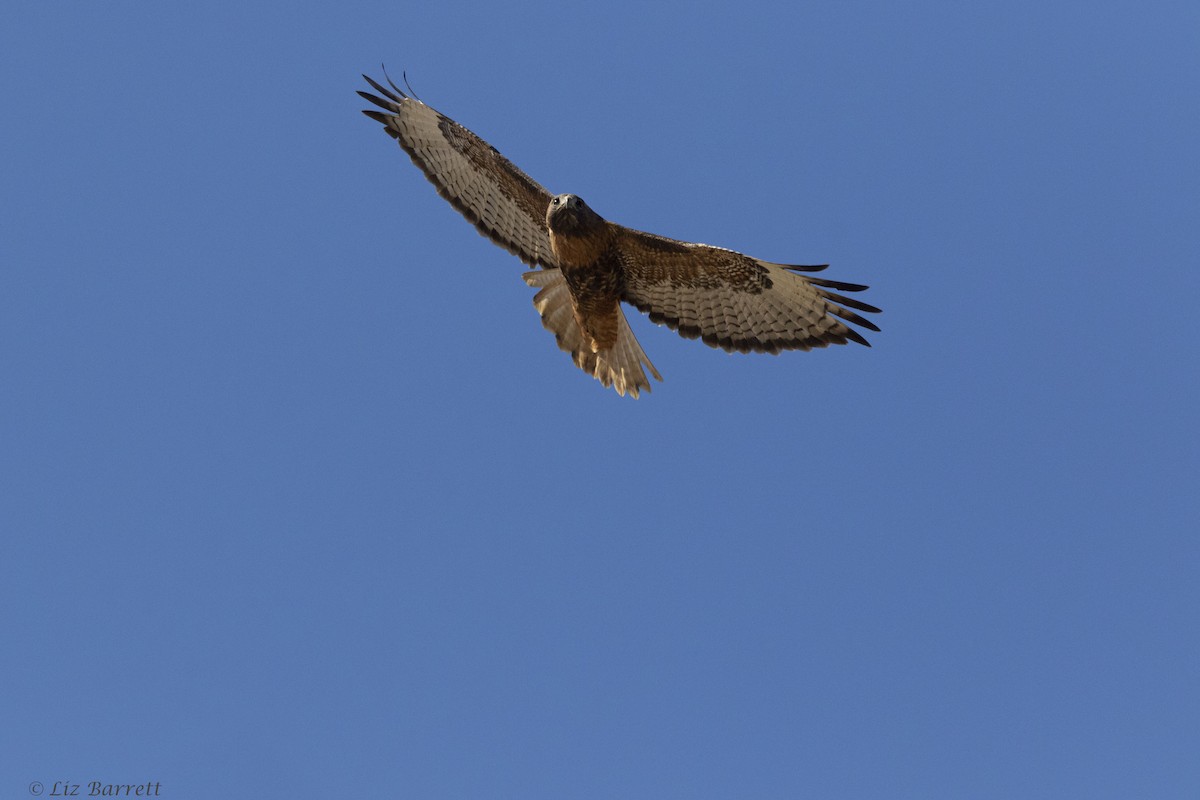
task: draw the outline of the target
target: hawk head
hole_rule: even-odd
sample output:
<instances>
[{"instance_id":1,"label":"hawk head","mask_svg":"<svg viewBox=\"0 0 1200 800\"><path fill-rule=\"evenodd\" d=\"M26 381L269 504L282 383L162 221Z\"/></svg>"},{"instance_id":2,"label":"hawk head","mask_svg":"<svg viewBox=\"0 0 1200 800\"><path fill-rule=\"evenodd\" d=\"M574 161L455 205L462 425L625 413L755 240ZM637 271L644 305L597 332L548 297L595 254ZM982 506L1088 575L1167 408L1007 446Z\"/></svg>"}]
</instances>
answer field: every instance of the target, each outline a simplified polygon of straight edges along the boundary
<instances>
[{"instance_id":1,"label":"hawk head","mask_svg":"<svg viewBox=\"0 0 1200 800\"><path fill-rule=\"evenodd\" d=\"M603 227L605 221L576 195L570 194L561 194L552 198L547 211L547 228L556 234L581 235L591 232Z\"/></svg>"}]
</instances>

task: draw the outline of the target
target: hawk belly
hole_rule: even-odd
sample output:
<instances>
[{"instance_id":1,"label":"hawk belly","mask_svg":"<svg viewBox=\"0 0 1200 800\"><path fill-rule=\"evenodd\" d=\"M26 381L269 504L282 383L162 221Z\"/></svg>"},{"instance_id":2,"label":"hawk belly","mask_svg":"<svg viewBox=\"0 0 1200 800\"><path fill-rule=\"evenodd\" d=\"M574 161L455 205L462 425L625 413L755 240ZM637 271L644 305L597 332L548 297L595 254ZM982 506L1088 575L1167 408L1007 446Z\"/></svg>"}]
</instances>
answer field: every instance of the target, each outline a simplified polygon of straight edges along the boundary
<instances>
[{"instance_id":1,"label":"hawk belly","mask_svg":"<svg viewBox=\"0 0 1200 800\"><path fill-rule=\"evenodd\" d=\"M572 298L576 321L590 340L589 345L594 353L612 349L617 344L620 316L619 302L623 291L623 278L619 259L603 243L603 238L594 234L578 236L550 231L551 245Z\"/></svg>"}]
</instances>

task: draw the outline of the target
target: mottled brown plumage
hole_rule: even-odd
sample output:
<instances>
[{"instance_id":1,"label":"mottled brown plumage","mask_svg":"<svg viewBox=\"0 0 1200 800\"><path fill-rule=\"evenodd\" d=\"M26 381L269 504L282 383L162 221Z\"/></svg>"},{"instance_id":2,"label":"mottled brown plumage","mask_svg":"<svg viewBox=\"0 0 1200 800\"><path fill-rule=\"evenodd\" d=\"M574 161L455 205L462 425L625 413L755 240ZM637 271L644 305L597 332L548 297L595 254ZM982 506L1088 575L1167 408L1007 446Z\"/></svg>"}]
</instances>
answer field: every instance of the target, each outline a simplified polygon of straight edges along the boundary
<instances>
[{"instance_id":1,"label":"mottled brown plumage","mask_svg":"<svg viewBox=\"0 0 1200 800\"><path fill-rule=\"evenodd\" d=\"M609 223L573 194L552 195L475 134L390 84L390 89L364 76L382 97L360 90L359 95L388 112L363 111L382 124L443 196L485 235L537 269L522 276L538 290L533 302L545 325L580 368L620 393L635 396L651 388L646 372L662 381L629 328L620 304L626 302L685 336L731 352L803 350L851 341L870 346L846 321L877 332L878 327L855 312L877 313L878 308L834 292L860 292L868 287L795 274L822 270L826 267L775 264L719 247L674 240Z\"/></svg>"},{"instance_id":2,"label":"mottled brown plumage","mask_svg":"<svg viewBox=\"0 0 1200 800\"><path fill-rule=\"evenodd\" d=\"M620 302L623 298L622 267L618 251L614 246L614 228L574 195L561 195L552 199L547 214L547 223L552 250L574 301L574 317L584 335L584 343L595 353L611 350L616 345L619 328Z\"/></svg>"}]
</instances>

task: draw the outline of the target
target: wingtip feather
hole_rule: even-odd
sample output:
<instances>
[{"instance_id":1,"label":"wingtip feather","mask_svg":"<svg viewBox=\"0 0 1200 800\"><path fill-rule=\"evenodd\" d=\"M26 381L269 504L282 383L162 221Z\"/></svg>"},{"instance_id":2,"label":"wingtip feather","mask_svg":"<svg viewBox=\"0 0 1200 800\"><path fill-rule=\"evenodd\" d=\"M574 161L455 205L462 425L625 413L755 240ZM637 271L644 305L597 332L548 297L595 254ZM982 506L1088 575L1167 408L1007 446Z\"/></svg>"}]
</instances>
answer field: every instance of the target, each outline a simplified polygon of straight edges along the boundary
<instances>
[{"instance_id":1,"label":"wingtip feather","mask_svg":"<svg viewBox=\"0 0 1200 800\"><path fill-rule=\"evenodd\" d=\"M356 93L362 98L376 106L393 113L397 113L400 109L395 103L376 96L366 91L358 90Z\"/></svg>"},{"instance_id":2,"label":"wingtip feather","mask_svg":"<svg viewBox=\"0 0 1200 800\"><path fill-rule=\"evenodd\" d=\"M382 124L387 125L389 121L389 116L380 112L370 109L363 109L361 113Z\"/></svg>"},{"instance_id":3,"label":"wingtip feather","mask_svg":"<svg viewBox=\"0 0 1200 800\"><path fill-rule=\"evenodd\" d=\"M844 334L846 338L866 347L870 348L871 346L870 342L856 330L847 327ZM874 328L874 330L878 330L878 328Z\"/></svg>"},{"instance_id":4,"label":"wingtip feather","mask_svg":"<svg viewBox=\"0 0 1200 800\"><path fill-rule=\"evenodd\" d=\"M856 292L864 291L868 289L868 285L859 284L812 277L804 278L810 283L819 286L834 289L841 291Z\"/></svg>"},{"instance_id":5,"label":"wingtip feather","mask_svg":"<svg viewBox=\"0 0 1200 800\"><path fill-rule=\"evenodd\" d=\"M373 79L369 76L363 73L362 77L378 92L394 102L398 104L409 98L404 93L393 85L394 92Z\"/></svg>"}]
</instances>

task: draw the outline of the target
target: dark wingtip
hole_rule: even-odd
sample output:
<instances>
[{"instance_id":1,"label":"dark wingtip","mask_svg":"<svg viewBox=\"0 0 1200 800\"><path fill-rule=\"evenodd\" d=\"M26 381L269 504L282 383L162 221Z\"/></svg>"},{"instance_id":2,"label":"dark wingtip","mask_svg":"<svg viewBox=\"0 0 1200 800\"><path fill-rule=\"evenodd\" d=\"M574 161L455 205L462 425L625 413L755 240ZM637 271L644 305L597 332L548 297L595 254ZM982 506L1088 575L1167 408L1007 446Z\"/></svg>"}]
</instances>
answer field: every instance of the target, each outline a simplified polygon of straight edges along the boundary
<instances>
[{"instance_id":1,"label":"dark wingtip","mask_svg":"<svg viewBox=\"0 0 1200 800\"><path fill-rule=\"evenodd\" d=\"M398 93L403 94L403 93L391 78L386 69L386 67L381 61L381 68L389 85Z\"/></svg>"},{"instance_id":2,"label":"dark wingtip","mask_svg":"<svg viewBox=\"0 0 1200 800\"><path fill-rule=\"evenodd\" d=\"M881 329L873 322L846 308L835 305L829 305L826 310L835 316L874 331L878 332Z\"/></svg>"},{"instance_id":3,"label":"dark wingtip","mask_svg":"<svg viewBox=\"0 0 1200 800\"><path fill-rule=\"evenodd\" d=\"M395 96L390 92L365 75L364 76L370 83L386 95L390 96L398 102L402 99L412 99L424 104L412 89L407 80L406 73L402 72L402 79L408 91L407 93L398 87L396 83L390 78L385 65L381 63L381 68L387 82L395 93Z\"/></svg>"},{"instance_id":4,"label":"dark wingtip","mask_svg":"<svg viewBox=\"0 0 1200 800\"><path fill-rule=\"evenodd\" d=\"M869 341L859 333L853 329L847 327L845 334L846 338L869 348L871 345ZM872 328L877 331L878 331L878 328Z\"/></svg>"},{"instance_id":5,"label":"dark wingtip","mask_svg":"<svg viewBox=\"0 0 1200 800\"><path fill-rule=\"evenodd\" d=\"M828 268L829 264L822 264L818 265L779 265L786 269L797 272L817 272L822 271Z\"/></svg>"},{"instance_id":6,"label":"dark wingtip","mask_svg":"<svg viewBox=\"0 0 1200 800\"><path fill-rule=\"evenodd\" d=\"M362 77L377 91L383 96L396 103L401 103L408 98L404 93L399 91L393 92L373 79L365 73Z\"/></svg>"},{"instance_id":7,"label":"dark wingtip","mask_svg":"<svg viewBox=\"0 0 1200 800\"><path fill-rule=\"evenodd\" d=\"M412 88L410 84L407 79L406 71L402 71L402 79L410 95L419 102L423 103Z\"/></svg>"},{"instance_id":8,"label":"dark wingtip","mask_svg":"<svg viewBox=\"0 0 1200 800\"><path fill-rule=\"evenodd\" d=\"M832 280L814 277L805 279L810 283L819 286L835 289L842 291L857 292L864 291L870 287L867 285Z\"/></svg>"},{"instance_id":9,"label":"dark wingtip","mask_svg":"<svg viewBox=\"0 0 1200 800\"><path fill-rule=\"evenodd\" d=\"M856 324L875 332L881 332L879 326L873 322L869 320L851 312L846 312L848 313L842 317Z\"/></svg>"},{"instance_id":10,"label":"dark wingtip","mask_svg":"<svg viewBox=\"0 0 1200 800\"><path fill-rule=\"evenodd\" d=\"M400 109L393 103L376 96L368 92L360 90L356 92L360 97L377 106L391 112L398 112Z\"/></svg>"},{"instance_id":11,"label":"dark wingtip","mask_svg":"<svg viewBox=\"0 0 1200 800\"><path fill-rule=\"evenodd\" d=\"M868 313L881 313L881 309L856 299L847 297L828 291L818 290L821 295L827 299L851 308Z\"/></svg>"}]
</instances>

